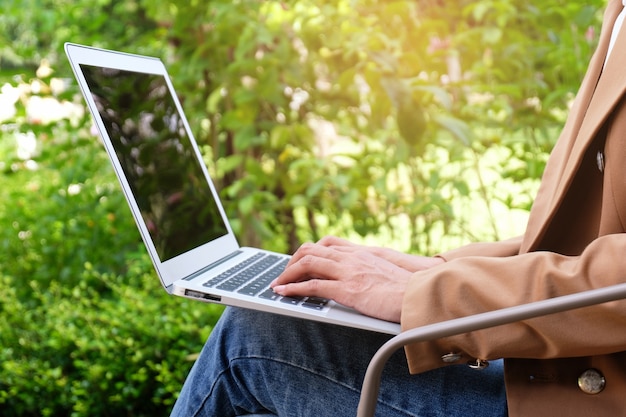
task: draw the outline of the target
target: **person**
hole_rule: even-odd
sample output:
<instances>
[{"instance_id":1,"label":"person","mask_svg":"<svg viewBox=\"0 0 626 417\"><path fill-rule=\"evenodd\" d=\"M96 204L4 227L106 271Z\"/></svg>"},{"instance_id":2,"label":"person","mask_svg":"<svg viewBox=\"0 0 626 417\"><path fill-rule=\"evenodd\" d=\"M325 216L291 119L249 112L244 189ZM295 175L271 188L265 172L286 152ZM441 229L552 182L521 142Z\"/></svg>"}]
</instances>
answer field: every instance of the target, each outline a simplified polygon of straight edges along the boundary
<instances>
[{"instance_id":1,"label":"person","mask_svg":"<svg viewBox=\"0 0 626 417\"><path fill-rule=\"evenodd\" d=\"M331 298L369 315L401 323L404 329L624 282L626 278L626 180L622 164L626 159L626 29L620 31L622 0L609 0L600 39L566 123L549 160L523 236L499 242L475 243L428 258L408 255L388 249L358 245L330 236L315 244L304 244L293 256L284 273L272 284L275 291L284 295L311 295ZM613 302L404 347L385 367L377 409L379 416L482 416L626 416L623 395L626 389L626 302ZM232 416L236 415L337 416L355 415L364 372L374 352L389 338L384 335L228 307L214 330L187 378L171 416Z\"/></svg>"}]
</instances>

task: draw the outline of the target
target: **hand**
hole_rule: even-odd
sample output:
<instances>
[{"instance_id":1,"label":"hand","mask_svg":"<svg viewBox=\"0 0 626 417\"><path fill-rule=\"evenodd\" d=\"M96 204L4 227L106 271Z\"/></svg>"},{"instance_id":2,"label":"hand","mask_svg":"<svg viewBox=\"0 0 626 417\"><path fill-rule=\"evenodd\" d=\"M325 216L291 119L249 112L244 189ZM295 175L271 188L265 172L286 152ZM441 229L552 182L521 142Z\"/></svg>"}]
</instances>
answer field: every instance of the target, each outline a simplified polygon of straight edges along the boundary
<instances>
[{"instance_id":1,"label":"hand","mask_svg":"<svg viewBox=\"0 0 626 417\"><path fill-rule=\"evenodd\" d=\"M272 284L273 290L284 296L315 296L332 299L343 305L354 308L367 315L395 322L400 322L402 302L405 290L413 272L443 262L443 259L433 258L411 257L392 250L357 245L338 238L328 237L315 244L304 244L295 253L283 273Z\"/></svg>"},{"instance_id":2,"label":"hand","mask_svg":"<svg viewBox=\"0 0 626 417\"><path fill-rule=\"evenodd\" d=\"M332 236L327 236L320 240L317 244L328 247L332 247L340 251L349 252L364 251L369 252L374 255L387 260L395 265L413 272L421 271L445 262L443 258L435 257L428 257L411 255L391 249L382 247L365 246L356 244L344 239Z\"/></svg>"}]
</instances>

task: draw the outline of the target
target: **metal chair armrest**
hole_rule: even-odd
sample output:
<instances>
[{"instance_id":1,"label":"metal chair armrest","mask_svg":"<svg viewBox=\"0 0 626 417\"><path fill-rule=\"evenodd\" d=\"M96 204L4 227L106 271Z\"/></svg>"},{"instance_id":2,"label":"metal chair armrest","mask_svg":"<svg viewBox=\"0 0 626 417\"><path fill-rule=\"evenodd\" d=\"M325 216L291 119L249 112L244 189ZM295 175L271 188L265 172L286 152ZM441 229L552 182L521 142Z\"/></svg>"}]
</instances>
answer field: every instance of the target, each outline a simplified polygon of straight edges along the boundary
<instances>
[{"instance_id":1,"label":"metal chair armrest","mask_svg":"<svg viewBox=\"0 0 626 417\"><path fill-rule=\"evenodd\" d=\"M366 371L357 412L357 417L374 417L379 391L382 372L386 363L393 353L406 345L478 330L541 316L626 298L626 283L616 285L516 306L456 319L412 329L401 333L391 339L381 347L373 357Z\"/></svg>"}]
</instances>

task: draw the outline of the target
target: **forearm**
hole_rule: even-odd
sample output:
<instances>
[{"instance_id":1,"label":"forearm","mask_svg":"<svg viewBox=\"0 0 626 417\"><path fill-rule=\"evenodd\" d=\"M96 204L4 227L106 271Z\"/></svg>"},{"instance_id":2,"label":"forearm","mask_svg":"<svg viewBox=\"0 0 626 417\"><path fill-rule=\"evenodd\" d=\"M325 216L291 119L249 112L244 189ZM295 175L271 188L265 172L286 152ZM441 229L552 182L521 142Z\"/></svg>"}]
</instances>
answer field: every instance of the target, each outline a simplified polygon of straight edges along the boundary
<instances>
[{"instance_id":1,"label":"forearm","mask_svg":"<svg viewBox=\"0 0 626 417\"><path fill-rule=\"evenodd\" d=\"M401 322L405 329L493 310L620 283L625 280L626 260L623 256L626 246L626 233L599 238L586 249L581 256L573 257L546 252L536 252L505 258L483 257L468 257L458 258L431 270L414 274L404 296ZM610 303L595 307L587 308L452 337L432 342L409 346L406 350L412 372L420 372L444 365L440 355L451 352L461 353L463 359L477 358L488 359L503 357L530 358L546 358L595 355L619 351L626 345L626 333L620 330L626 326L626 303Z\"/></svg>"}]
</instances>

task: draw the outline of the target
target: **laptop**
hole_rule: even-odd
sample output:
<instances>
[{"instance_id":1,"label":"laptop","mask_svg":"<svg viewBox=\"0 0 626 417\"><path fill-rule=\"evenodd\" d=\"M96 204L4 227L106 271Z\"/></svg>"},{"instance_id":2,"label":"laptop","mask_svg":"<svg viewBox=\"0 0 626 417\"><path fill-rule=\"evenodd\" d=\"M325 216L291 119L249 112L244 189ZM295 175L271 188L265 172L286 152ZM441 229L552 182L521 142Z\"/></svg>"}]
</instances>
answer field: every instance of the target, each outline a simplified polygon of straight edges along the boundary
<instances>
[{"instance_id":1,"label":"laptop","mask_svg":"<svg viewBox=\"0 0 626 417\"><path fill-rule=\"evenodd\" d=\"M315 297L280 297L269 288L269 284L284 268L289 259L288 255L247 247L240 247L232 229L164 65L161 59L67 43L65 49L71 66L103 142L162 286L170 294L212 303L241 307L395 335L400 332L400 325L369 317L335 302Z\"/></svg>"}]
</instances>

